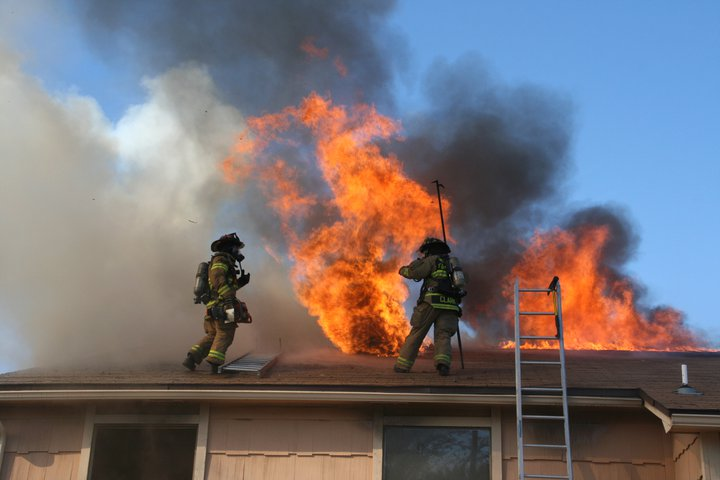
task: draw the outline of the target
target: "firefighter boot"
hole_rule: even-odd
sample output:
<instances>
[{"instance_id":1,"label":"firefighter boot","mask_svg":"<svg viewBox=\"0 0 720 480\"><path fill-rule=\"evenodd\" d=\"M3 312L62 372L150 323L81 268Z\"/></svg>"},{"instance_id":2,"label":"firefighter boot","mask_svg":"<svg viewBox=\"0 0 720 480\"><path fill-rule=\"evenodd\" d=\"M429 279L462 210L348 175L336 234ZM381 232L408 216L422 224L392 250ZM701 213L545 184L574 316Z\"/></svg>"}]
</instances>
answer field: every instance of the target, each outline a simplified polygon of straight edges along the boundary
<instances>
[{"instance_id":1,"label":"firefighter boot","mask_svg":"<svg viewBox=\"0 0 720 480\"><path fill-rule=\"evenodd\" d=\"M191 371L194 371L196 367L196 364L192 354L188 353L185 360L182 363L182 365Z\"/></svg>"},{"instance_id":2,"label":"firefighter boot","mask_svg":"<svg viewBox=\"0 0 720 480\"><path fill-rule=\"evenodd\" d=\"M449 373L449 366L448 366L444 364L438 364L436 368L437 368L438 374L442 376L447 376Z\"/></svg>"}]
</instances>

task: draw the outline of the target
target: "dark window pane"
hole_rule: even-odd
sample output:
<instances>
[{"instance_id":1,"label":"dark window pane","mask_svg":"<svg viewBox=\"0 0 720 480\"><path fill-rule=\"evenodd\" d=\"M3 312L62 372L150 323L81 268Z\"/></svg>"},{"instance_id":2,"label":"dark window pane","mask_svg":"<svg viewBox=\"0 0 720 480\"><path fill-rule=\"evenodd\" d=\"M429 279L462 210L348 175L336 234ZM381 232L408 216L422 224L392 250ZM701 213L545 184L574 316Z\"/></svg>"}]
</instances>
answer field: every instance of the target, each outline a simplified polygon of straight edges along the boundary
<instances>
[{"instance_id":1,"label":"dark window pane","mask_svg":"<svg viewBox=\"0 0 720 480\"><path fill-rule=\"evenodd\" d=\"M92 452L90 480L191 480L193 467L197 428L193 426L168 426L104 425L95 427Z\"/></svg>"},{"instance_id":2,"label":"dark window pane","mask_svg":"<svg viewBox=\"0 0 720 480\"><path fill-rule=\"evenodd\" d=\"M411 427L401 426L389 426L384 428L383 475L383 480L490 480L490 428Z\"/></svg>"}]
</instances>

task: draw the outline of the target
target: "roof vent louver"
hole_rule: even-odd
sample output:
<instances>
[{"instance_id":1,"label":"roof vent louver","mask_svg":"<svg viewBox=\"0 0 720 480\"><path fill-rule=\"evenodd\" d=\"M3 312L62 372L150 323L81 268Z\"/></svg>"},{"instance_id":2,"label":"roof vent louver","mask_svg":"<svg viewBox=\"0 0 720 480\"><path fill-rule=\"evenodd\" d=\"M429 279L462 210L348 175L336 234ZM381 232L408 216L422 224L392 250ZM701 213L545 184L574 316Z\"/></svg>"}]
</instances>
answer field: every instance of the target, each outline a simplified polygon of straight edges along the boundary
<instances>
[{"instance_id":1,"label":"roof vent louver","mask_svg":"<svg viewBox=\"0 0 720 480\"><path fill-rule=\"evenodd\" d=\"M219 370L222 373L250 373L262 377L268 375L270 370L277 360L279 354L254 354L246 354L221 366Z\"/></svg>"}]
</instances>

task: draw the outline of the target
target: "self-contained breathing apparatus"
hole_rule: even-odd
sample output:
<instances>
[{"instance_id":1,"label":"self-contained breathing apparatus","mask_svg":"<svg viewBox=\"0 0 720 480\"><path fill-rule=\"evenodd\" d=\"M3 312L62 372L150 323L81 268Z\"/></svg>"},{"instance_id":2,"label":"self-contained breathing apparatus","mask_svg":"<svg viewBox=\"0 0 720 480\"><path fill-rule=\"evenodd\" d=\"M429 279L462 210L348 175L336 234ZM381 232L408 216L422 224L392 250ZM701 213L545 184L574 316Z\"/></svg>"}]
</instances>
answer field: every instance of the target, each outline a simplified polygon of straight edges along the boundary
<instances>
[{"instance_id":1,"label":"self-contained breathing apparatus","mask_svg":"<svg viewBox=\"0 0 720 480\"><path fill-rule=\"evenodd\" d=\"M433 272L431 274L430 278L426 279L421 288L420 296L418 300L418 304L424 301L427 294L438 294L453 300L459 311L459 316L461 316L462 311L459 306L463 297L466 295L465 287L466 283L464 273L457 257L451 257L445 253L437 256ZM432 282L432 286L427 285Z\"/></svg>"},{"instance_id":2,"label":"self-contained breathing apparatus","mask_svg":"<svg viewBox=\"0 0 720 480\"><path fill-rule=\"evenodd\" d=\"M195 279L194 294L194 303L206 305L213 300L209 279L209 271L215 257L220 255L231 258L232 272L228 272L236 281L238 290L250 282L250 274L245 272L241 264L245 257L240 251L244 246L235 233L224 235L211 244L211 250L216 253L211 258L209 262L201 262L198 266ZM213 305L208 308L208 313L213 319L222 321L226 323L252 323L252 318L245 303L233 298L231 302ZM234 266L236 261L238 266Z\"/></svg>"},{"instance_id":3,"label":"self-contained breathing apparatus","mask_svg":"<svg viewBox=\"0 0 720 480\"><path fill-rule=\"evenodd\" d=\"M195 279L194 294L194 304L206 304L211 300L211 296L209 280L209 267L212 262L212 258L210 262L201 262L198 267ZM240 267L239 269L233 266L233 274L237 276L238 280L238 289L248 284L250 279L250 274L245 272L240 263L245 258L241 253L240 255L235 257Z\"/></svg>"},{"instance_id":4,"label":"self-contained breathing apparatus","mask_svg":"<svg viewBox=\"0 0 720 480\"><path fill-rule=\"evenodd\" d=\"M194 303L199 304L201 303L205 305L209 302L210 298L209 275L208 277L209 266L209 262L201 262L198 266L198 268L195 279L194 294Z\"/></svg>"}]
</instances>

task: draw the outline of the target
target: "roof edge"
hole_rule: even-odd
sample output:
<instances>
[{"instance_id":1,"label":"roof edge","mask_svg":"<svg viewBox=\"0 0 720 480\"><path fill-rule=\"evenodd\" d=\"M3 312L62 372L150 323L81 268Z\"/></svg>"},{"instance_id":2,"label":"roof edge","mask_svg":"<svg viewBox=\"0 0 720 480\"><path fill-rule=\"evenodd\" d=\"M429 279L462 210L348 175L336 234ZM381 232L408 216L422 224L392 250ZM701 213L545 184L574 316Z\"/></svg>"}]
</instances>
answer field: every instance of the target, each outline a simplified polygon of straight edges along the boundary
<instances>
[{"instance_id":1,"label":"roof edge","mask_svg":"<svg viewBox=\"0 0 720 480\"><path fill-rule=\"evenodd\" d=\"M659 408L654 403L647 400L643 400L643 406L661 420L666 433L710 431L716 431L720 430L720 415L714 414L674 413L667 413Z\"/></svg>"},{"instance_id":2,"label":"roof edge","mask_svg":"<svg viewBox=\"0 0 720 480\"><path fill-rule=\"evenodd\" d=\"M490 405L515 405L515 394L468 394L446 393L382 392L335 391L319 390L196 390L143 389L101 390L12 390L0 391L0 402L36 402L114 400L189 400L208 401L229 400L241 402L306 403L432 403ZM575 406L593 406L641 408L644 401L638 397L584 396L568 396L568 404ZM527 398L523 403L533 405L561 405L562 397L537 395Z\"/></svg>"}]
</instances>

